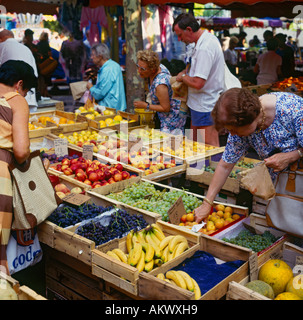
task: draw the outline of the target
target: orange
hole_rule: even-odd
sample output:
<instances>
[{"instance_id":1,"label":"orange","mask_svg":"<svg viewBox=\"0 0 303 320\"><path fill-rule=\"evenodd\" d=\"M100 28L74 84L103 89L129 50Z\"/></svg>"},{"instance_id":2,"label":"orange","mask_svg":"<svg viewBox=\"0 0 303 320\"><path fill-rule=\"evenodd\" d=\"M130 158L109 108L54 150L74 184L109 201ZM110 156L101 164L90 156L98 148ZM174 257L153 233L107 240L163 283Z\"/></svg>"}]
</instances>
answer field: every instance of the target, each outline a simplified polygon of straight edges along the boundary
<instances>
[{"instance_id":1,"label":"orange","mask_svg":"<svg viewBox=\"0 0 303 320\"><path fill-rule=\"evenodd\" d=\"M219 229L223 227L224 225L224 220L222 219L218 219L215 221L215 225L216 229Z\"/></svg>"},{"instance_id":2,"label":"orange","mask_svg":"<svg viewBox=\"0 0 303 320\"><path fill-rule=\"evenodd\" d=\"M226 213L225 211L223 217L226 221L227 218L231 218L231 213L227 211Z\"/></svg>"},{"instance_id":3,"label":"orange","mask_svg":"<svg viewBox=\"0 0 303 320\"><path fill-rule=\"evenodd\" d=\"M182 216L180 220L184 223L187 221L187 215L186 214L182 215Z\"/></svg>"},{"instance_id":4,"label":"orange","mask_svg":"<svg viewBox=\"0 0 303 320\"><path fill-rule=\"evenodd\" d=\"M241 217L237 214L233 214L232 217L235 221L236 220L240 218Z\"/></svg>"},{"instance_id":5,"label":"orange","mask_svg":"<svg viewBox=\"0 0 303 320\"><path fill-rule=\"evenodd\" d=\"M216 227L215 228L214 222L210 221L208 221L206 226L206 230L209 231L215 231Z\"/></svg>"},{"instance_id":6,"label":"orange","mask_svg":"<svg viewBox=\"0 0 303 320\"><path fill-rule=\"evenodd\" d=\"M216 210L217 211L224 211L225 210L225 206L222 204L218 204L214 207Z\"/></svg>"},{"instance_id":7,"label":"orange","mask_svg":"<svg viewBox=\"0 0 303 320\"><path fill-rule=\"evenodd\" d=\"M233 209L231 207L227 206L227 208L226 206L224 212L228 212L233 213Z\"/></svg>"},{"instance_id":8,"label":"orange","mask_svg":"<svg viewBox=\"0 0 303 320\"><path fill-rule=\"evenodd\" d=\"M224 213L224 212L220 210L216 212L217 216L221 218L223 217Z\"/></svg>"},{"instance_id":9,"label":"orange","mask_svg":"<svg viewBox=\"0 0 303 320\"><path fill-rule=\"evenodd\" d=\"M67 123L67 119L63 117L61 117L59 121L59 124L66 124Z\"/></svg>"},{"instance_id":10,"label":"orange","mask_svg":"<svg viewBox=\"0 0 303 320\"><path fill-rule=\"evenodd\" d=\"M193 213L189 213L186 215L187 221L192 222L194 221L194 214Z\"/></svg>"}]
</instances>

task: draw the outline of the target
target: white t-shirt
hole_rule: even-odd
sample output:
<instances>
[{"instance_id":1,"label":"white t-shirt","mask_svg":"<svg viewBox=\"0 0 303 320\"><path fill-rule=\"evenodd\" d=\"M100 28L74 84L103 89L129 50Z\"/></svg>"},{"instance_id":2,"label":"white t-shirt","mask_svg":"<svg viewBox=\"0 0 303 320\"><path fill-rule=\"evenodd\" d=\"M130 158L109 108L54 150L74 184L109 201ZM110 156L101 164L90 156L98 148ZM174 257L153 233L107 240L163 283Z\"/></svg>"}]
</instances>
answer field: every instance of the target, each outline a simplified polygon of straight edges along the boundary
<instances>
[{"instance_id":1,"label":"white t-shirt","mask_svg":"<svg viewBox=\"0 0 303 320\"><path fill-rule=\"evenodd\" d=\"M25 62L32 66L34 70L35 76L38 77L38 73L35 59L30 49L23 44L19 43L15 38L9 38L0 44L0 65L9 60L20 60ZM30 112L34 112L38 110L37 109L38 104L36 98L36 92L34 87L27 94L25 98L30 106Z\"/></svg>"},{"instance_id":2,"label":"white t-shirt","mask_svg":"<svg viewBox=\"0 0 303 320\"><path fill-rule=\"evenodd\" d=\"M189 76L194 77L198 77L206 80L204 87L199 90L188 87L188 96L187 105L192 109L199 112L211 112L224 87L224 57L219 40L213 35L206 30L205 30L200 37L193 51L191 59L191 66L189 72Z\"/></svg>"},{"instance_id":3,"label":"white t-shirt","mask_svg":"<svg viewBox=\"0 0 303 320\"><path fill-rule=\"evenodd\" d=\"M259 56L256 63L259 65L259 70L260 70L257 76L257 83L258 85L263 84L269 84L278 81L277 68L279 66L281 66L282 62L282 58L276 52L272 51L267 51Z\"/></svg>"}]
</instances>

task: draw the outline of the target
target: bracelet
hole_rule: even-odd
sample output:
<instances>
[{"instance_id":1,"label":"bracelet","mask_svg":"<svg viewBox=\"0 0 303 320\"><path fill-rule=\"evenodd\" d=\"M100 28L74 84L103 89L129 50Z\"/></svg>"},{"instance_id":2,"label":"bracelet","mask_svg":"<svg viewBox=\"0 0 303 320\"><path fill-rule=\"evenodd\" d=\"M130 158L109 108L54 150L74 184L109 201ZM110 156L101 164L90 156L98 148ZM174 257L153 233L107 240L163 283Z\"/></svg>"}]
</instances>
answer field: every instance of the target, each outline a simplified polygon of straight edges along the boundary
<instances>
[{"instance_id":1,"label":"bracelet","mask_svg":"<svg viewBox=\"0 0 303 320\"><path fill-rule=\"evenodd\" d=\"M303 158L303 154L300 149L297 149L297 150L299 154L300 158Z\"/></svg>"},{"instance_id":2,"label":"bracelet","mask_svg":"<svg viewBox=\"0 0 303 320\"><path fill-rule=\"evenodd\" d=\"M215 204L209 200L209 199L205 197L203 201L204 201L211 205L212 206Z\"/></svg>"},{"instance_id":3,"label":"bracelet","mask_svg":"<svg viewBox=\"0 0 303 320\"><path fill-rule=\"evenodd\" d=\"M150 104L148 103L147 103L146 110L150 110L149 109Z\"/></svg>"}]
</instances>

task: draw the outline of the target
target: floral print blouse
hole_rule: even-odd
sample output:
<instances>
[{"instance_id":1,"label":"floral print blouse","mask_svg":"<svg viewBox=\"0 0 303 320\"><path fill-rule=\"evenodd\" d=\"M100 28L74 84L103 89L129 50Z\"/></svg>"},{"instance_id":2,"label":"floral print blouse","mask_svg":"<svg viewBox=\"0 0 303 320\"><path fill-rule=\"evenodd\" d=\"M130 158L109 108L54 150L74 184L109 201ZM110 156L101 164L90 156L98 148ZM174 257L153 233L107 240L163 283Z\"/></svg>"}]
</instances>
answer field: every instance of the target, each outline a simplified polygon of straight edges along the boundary
<instances>
[{"instance_id":1,"label":"floral print blouse","mask_svg":"<svg viewBox=\"0 0 303 320\"><path fill-rule=\"evenodd\" d=\"M160 130L168 133L177 134L184 134L184 128L186 121L186 115L181 114L180 109L181 101L172 98L173 92L170 84L170 80L171 76L169 71L163 64L160 65L162 72L157 75L154 79L151 85L149 85L149 91L151 95L152 104L159 105L159 101L156 95L156 86L163 84L167 86L170 100L170 107L171 105L170 111L166 113L164 112L157 112L160 120Z\"/></svg>"},{"instance_id":2,"label":"floral print blouse","mask_svg":"<svg viewBox=\"0 0 303 320\"><path fill-rule=\"evenodd\" d=\"M228 163L235 163L248 152L249 147L252 147L257 153L262 160L276 153L283 152L291 152L303 146L303 99L297 95L291 93L277 92L275 93L269 93L276 95L276 113L274 121L269 127L258 133L253 133L250 135L245 137L233 136L229 134L225 150L222 157L223 160ZM273 179L276 176L271 169L269 171Z\"/></svg>"}]
</instances>

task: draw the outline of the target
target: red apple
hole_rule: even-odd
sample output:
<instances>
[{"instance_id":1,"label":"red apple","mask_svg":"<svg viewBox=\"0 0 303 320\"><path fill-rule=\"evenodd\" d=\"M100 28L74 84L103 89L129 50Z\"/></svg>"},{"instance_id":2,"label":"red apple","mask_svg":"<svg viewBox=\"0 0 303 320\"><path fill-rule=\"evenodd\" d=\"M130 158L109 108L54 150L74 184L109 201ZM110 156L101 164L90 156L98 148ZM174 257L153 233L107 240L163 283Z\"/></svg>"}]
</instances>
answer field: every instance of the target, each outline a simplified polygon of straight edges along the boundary
<instances>
[{"instance_id":1,"label":"red apple","mask_svg":"<svg viewBox=\"0 0 303 320\"><path fill-rule=\"evenodd\" d=\"M120 172L114 167L112 167L108 170L110 171L112 175L117 174L115 173Z\"/></svg>"},{"instance_id":2,"label":"red apple","mask_svg":"<svg viewBox=\"0 0 303 320\"><path fill-rule=\"evenodd\" d=\"M92 172L95 172L95 169L89 166L86 170L86 172L88 175Z\"/></svg>"},{"instance_id":3,"label":"red apple","mask_svg":"<svg viewBox=\"0 0 303 320\"><path fill-rule=\"evenodd\" d=\"M77 146L82 147L83 146L83 142L79 141L76 143Z\"/></svg>"},{"instance_id":4,"label":"red apple","mask_svg":"<svg viewBox=\"0 0 303 320\"><path fill-rule=\"evenodd\" d=\"M91 172L90 174L89 172L88 179L92 182L94 182L99 180L98 174L95 172Z\"/></svg>"},{"instance_id":5,"label":"red apple","mask_svg":"<svg viewBox=\"0 0 303 320\"><path fill-rule=\"evenodd\" d=\"M99 168L96 172L98 176L98 180L101 180L99 181L104 180L105 176L104 172L100 169Z\"/></svg>"},{"instance_id":6,"label":"red apple","mask_svg":"<svg viewBox=\"0 0 303 320\"><path fill-rule=\"evenodd\" d=\"M92 184L92 188L97 188L102 186L101 182L100 181L96 181Z\"/></svg>"},{"instance_id":7,"label":"red apple","mask_svg":"<svg viewBox=\"0 0 303 320\"><path fill-rule=\"evenodd\" d=\"M90 140L90 143L96 145L98 143L94 140Z\"/></svg>"},{"instance_id":8,"label":"red apple","mask_svg":"<svg viewBox=\"0 0 303 320\"><path fill-rule=\"evenodd\" d=\"M61 164L57 164L55 168L57 171L62 171L62 165Z\"/></svg>"},{"instance_id":9,"label":"red apple","mask_svg":"<svg viewBox=\"0 0 303 320\"><path fill-rule=\"evenodd\" d=\"M82 182L87 179L87 175L85 173L82 169L79 169L75 176L77 180L82 181Z\"/></svg>"},{"instance_id":10,"label":"red apple","mask_svg":"<svg viewBox=\"0 0 303 320\"><path fill-rule=\"evenodd\" d=\"M113 177L112 177L107 180L109 184L111 184L115 183L115 179L114 181Z\"/></svg>"},{"instance_id":11,"label":"red apple","mask_svg":"<svg viewBox=\"0 0 303 320\"><path fill-rule=\"evenodd\" d=\"M84 170L86 170L88 166L86 162L80 162L79 167Z\"/></svg>"},{"instance_id":12,"label":"red apple","mask_svg":"<svg viewBox=\"0 0 303 320\"><path fill-rule=\"evenodd\" d=\"M117 163L117 165L116 163L114 167L119 171L123 171L123 165L121 163Z\"/></svg>"},{"instance_id":13,"label":"red apple","mask_svg":"<svg viewBox=\"0 0 303 320\"><path fill-rule=\"evenodd\" d=\"M121 175L122 173L122 179L125 180L129 178L130 176L129 172L125 171L122 171Z\"/></svg>"},{"instance_id":14,"label":"red apple","mask_svg":"<svg viewBox=\"0 0 303 320\"><path fill-rule=\"evenodd\" d=\"M104 169L105 180L106 180L110 179L112 175L110 171L106 169L105 171Z\"/></svg>"},{"instance_id":15,"label":"red apple","mask_svg":"<svg viewBox=\"0 0 303 320\"><path fill-rule=\"evenodd\" d=\"M69 165L67 164L63 164L65 165L61 165L61 170L63 171L68 168L69 168Z\"/></svg>"},{"instance_id":16,"label":"red apple","mask_svg":"<svg viewBox=\"0 0 303 320\"><path fill-rule=\"evenodd\" d=\"M121 172L117 171L113 176L113 178L117 183L117 181L121 181L123 178Z\"/></svg>"},{"instance_id":17,"label":"red apple","mask_svg":"<svg viewBox=\"0 0 303 320\"><path fill-rule=\"evenodd\" d=\"M106 180L102 180L101 183L102 186L106 185L110 185L109 184Z\"/></svg>"},{"instance_id":18,"label":"red apple","mask_svg":"<svg viewBox=\"0 0 303 320\"><path fill-rule=\"evenodd\" d=\"M54 188L56 192L64 192L62 193L66 194L70 193L70 189L64 184L62 183L58 183L60 184L57 184Z\"/></svg>"},{"instance_id":19,"label":"red apple","mask_svg":"<svg viewBox=\"0 0 303 320\"><path fill-rule=\"evenodd\" d=\"M70 165L71 170L74 172L76 172L77 168L78 169L80 165L79 163L74 163Z\"/></svg>"},{"instance_id":20,"label":"red apple","mask_svg":"<svg viewBox=\"0 0 303 320\"><path fill-rule=\"evenodd\" d=\"M62 161L62 165L70 165L70 160L68 158L64 158Z\"/></svg>"},{"instance_id":21,"label":"red apple","mask_svg":"<svg viewBox=\"0 0 303 320\"><path fill-rule=\"evenodd\" d=\"M86 179L82 182L88 185L92 185L92 182L88 179Z\"/></svg>"},{"instance_id":22,"label":"red apple","mask_svg":"<svg viewBox=\"0 0 303 320\"><path fill-rule=\"evenodd\" d=\"M69 168L67 168L64 170L63 171L64 174L67 175L73 175L74 174L71 168L67 167Z\"/></svg>"},{"instance_id":23,"label":"red apple","mask_svg":"<svg viewBox=\"0 0 303 320\"><path fill-rule=\"evenodd\" d=\"M78 158L74 158L70 160L70 165L77 163L79 163Z\"/></svg>"}]
</instances>

